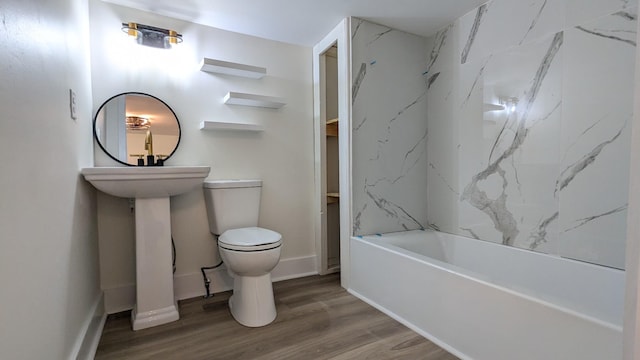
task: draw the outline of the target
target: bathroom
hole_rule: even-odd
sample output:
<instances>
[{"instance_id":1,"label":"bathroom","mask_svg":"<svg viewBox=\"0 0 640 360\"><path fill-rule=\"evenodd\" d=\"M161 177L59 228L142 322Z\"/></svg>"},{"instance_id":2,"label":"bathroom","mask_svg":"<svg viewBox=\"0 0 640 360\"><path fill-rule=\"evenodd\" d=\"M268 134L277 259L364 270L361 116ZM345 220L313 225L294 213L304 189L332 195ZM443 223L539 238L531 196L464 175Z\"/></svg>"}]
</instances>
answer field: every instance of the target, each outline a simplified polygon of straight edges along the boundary
<instances>
[{"instance_id":1,"label":"bathroom","mask_svg":"<svg viewBox=\"0 0 640 360\"><path fill-rule=\"evenodd\" d=\"M33 4L11 1L0 6L4 23L2 67L9 77L0 84L3 145L9 164L2 179L3 188L2 231L2 281L10 291L4 292L0 346L11 354L24 353L24 358L40 358L43 353L66 359L85 329L88 315L94 313L97 299L104 294L104 306L114 312L132 306L135 280L134 227L129 201L99 194L78 175L82 167L115 165L93 142L91 117L98 106L114 94L131 91L149 92L167 102L178 115L182 131L180 147L167 165L210 165L212 178L260 178L264 181L260 225L280 232L284 239L295 239L282 248L281 262L273 274L276 280L316 273L314 151L312 49L229 32L98 1L80 2L60 0L46 4ZM177 251L175 283L177 296L188 298L202 295L203 287L200 267L217 263L216 247L208 228L203 193L196 191L172 199L171 207L173 235ZM130 44L120 31L120 22L131 20L179 30L186 39L180 47L159 57L157 52ZM203 56L267 67L269 76L259 81L216 76L196 70ZM221 102L228 90L285 97L287 106L275 111L226 106ZM640 232L631 222L627 237L624 221L611 226L619 231L615 239L627 239L627 256L616 254L617 267L626 262L627 282L634 285L638 263L636 247ZM432 161L431 143L425 152L438 172L423 163L428 193L448 197L442 178L454 177L459 164ZM208 132L198 128L201 121L214 119L239 120L248 118L268 129L259 133ZM454 216L470 216L451 208L441 211L429 207L421 210L440 230L447 231ZM628 216L637 213L636 163L632 161ZM625 325L626 358L634 358L633 322ZM511 39L480 39L474 46L497 49L508 44ZM638 152L638 141L629 141L635 120L629 117L625 134L633 158ZM75 90L78 120L69 119L69 88ZM623 7L628 1L598 1L604 14L615 13L606 6ZM228 290L230 285L213 271L213 291ZM627 300L625 321L636 321L635 301ZM612 97L610 101L628 110L632 99ZM498 124L491 124L476 132L494 131ZM353 204L353 219L364 204ZM539 217L533 212L527 221L537 224ZM447 199L439 199L436 206L452 205ZM451 185L456 191L464 190L465 183ZM382 231L371 229L357 234L370 234ZM358 189L354 175L354 202ZM434 110L426 98L427 112ZM600 213L619 208L613 205ZM39 346L30 345L35 337ZM483 225L490 230L493 223Z\"/></svg>"}]
</instances>

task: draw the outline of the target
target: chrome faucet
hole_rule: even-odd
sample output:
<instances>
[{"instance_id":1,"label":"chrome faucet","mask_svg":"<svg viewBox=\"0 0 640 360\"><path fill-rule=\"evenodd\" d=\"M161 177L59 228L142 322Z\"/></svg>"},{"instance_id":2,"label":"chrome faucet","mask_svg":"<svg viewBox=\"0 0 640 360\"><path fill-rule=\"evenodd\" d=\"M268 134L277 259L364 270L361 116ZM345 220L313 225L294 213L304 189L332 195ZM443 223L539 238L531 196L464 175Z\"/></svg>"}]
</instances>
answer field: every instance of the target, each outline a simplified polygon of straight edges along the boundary
<instances>
[{"instance_id":1,"label":"chrome faucet","mask_svg":"<svg viewBox=\"0 0 640 360\"><path fill-rule=\"evenodd\" d=\"M147 155L153 155L153 143L152 134L150 130L147 130L145 138L145 150L147 150Z\"/></svg>"}]
</instances>

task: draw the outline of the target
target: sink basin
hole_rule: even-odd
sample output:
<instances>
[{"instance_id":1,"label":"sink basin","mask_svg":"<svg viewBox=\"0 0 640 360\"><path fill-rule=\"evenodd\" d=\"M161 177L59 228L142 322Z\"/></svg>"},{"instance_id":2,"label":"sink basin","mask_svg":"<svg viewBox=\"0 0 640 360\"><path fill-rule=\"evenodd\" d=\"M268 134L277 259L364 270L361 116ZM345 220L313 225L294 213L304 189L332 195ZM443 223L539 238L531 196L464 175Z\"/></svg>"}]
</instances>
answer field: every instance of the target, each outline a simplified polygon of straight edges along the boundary
<instances>
[{"instance_id":1,"label":"sink basin","mask_svg":"<svg viewBox=\"0 0 640 360\"><path fill-rule=\"evenodd\" d=\"M135 198L136 254L136 303L131 313L132 326L133 330L139 330L179 320L178 307L174 296L173 279L170 197L187 192L201 185L210 172L210 166L167 166L165 167L103 167L85 168L80 171L85 179L102 192L118 197Z\"/></svg>"},{"instance_id":2,"label":"sink basin","mask_svg":"<svg viewBox=\"0 0 640 360\"><path fill-rule=\"evenodd\" d=\"M85 179L102 192L118 197L131 198L159 198L172 196L187 192L201 185L203 181L209 174L210 166L163 166L161 167L102 167L84 168L81 172Z\"/></svg>"}]
</instances>

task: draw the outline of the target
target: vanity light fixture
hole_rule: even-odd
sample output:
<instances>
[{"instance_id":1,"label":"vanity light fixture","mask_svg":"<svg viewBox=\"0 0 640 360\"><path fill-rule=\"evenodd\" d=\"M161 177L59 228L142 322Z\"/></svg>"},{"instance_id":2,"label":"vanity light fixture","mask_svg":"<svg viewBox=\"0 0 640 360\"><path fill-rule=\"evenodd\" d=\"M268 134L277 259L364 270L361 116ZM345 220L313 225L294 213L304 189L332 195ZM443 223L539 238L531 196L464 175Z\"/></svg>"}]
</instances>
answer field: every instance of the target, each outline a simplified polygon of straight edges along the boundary
<instances>
[{"instance_id":1,"label":"vanity light fixture","mask_svg":"<svg viewBox=\"0 0 640 360\"><path fill-rule=\"evenodd\" d=\"M151 47L169 49L183 41L182 35L173 30L164 29L147 25L132 22L128 23L122 23L122 31L126 33L129 36L135 39L138 44Z\"/></svg>"},{"instance_id":2,"label":"vanity light fixture","mask_svg":"<svg viewBox=\"0 0 640 360\"><path fill-rule=\"evenodd\" d=\"M127 116L126 119L126 128L129 130L146 130L150 128L150 121L148 118L136 116Z\"/></svg>"}]
</instances>

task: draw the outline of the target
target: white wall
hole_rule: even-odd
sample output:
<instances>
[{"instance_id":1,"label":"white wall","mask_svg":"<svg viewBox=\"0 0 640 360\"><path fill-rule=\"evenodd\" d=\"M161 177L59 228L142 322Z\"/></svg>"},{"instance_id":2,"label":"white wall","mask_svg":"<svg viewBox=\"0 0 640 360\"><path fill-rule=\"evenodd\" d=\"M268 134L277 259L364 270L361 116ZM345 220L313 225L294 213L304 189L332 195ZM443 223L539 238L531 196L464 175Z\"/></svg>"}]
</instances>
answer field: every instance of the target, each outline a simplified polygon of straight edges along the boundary
<instances>
[{"instance_id":1,"label":"white wall","mask_svg":"<svg viewBox=\"0 0 640 360\"><path fill-rule=\"evenodd\" d=\"M0 33L0 150L4 158L0 175L0 285L0 359L63 359L75 356L99 296L95 190L79 176L79 168L92 165L91 98L88 35L88 10L86 1L68 0L36 1L3 0L0 6L2 29ZM78 119L74 122L69 115L69 88L76 90Z\"/></svg>"},{"instance_id":2,"label":"white wall","mask_svg":"<svg viewBox=\"0 0 640 360\"><path fill-rule=\"evenodd\" d=\"M243 178L262 178L263 184L260 225L279 232L283 235L282 261L314 255L312 204L314 190L313 177L313 153L311 49L215 29L92 0L90 6L94 111L108 98L118 93L133 91L148 93L164 100L175 112L181 123L182 137L179 148L166 165L209 165L212 169L208 179ZM208 227L202 189L197 189L189 193L172 198L172 226L177 252L177 280L186 277L194 280L196 288L204 292L199 268L218 262L217 248ZM133 215L128 208L128 201L99 194L101 284L103 289L121 288L135 284ZM120 23L130 21L178 30L185 38L179 48L168 51L132 45L120 29ZM200 72L198 64L204 57L267 67L267 77L257 80ZM236 91L283 97L288 104L279 110L223 105L223 98L228 91ZM258 123L266 127L262 133L201 131L198 124L204 120L214 120ZM116 164L96 148L96 166L112 166Z\"/></svg>"}]
</instances>

